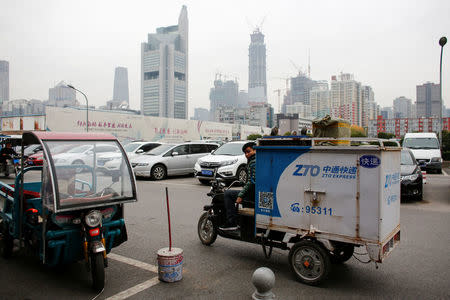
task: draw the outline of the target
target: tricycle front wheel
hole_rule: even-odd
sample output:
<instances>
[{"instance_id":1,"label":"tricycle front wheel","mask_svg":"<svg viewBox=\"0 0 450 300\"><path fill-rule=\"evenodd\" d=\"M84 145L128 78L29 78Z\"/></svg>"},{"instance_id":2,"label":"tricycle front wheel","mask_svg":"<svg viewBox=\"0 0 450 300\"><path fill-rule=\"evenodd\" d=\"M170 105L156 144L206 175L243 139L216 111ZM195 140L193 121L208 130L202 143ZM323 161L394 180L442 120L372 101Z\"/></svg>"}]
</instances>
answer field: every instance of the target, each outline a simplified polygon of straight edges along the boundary
<instances>
[{"instance_id":1,"label":"tricycle front wheel","mask_svg":"<svg viewBox=\"0 0 450 300\"><path fill-rule=\"evenodd\" d=\"M296 243L291 249L289 253L289 262L291 269L299 281L311 285L317 285L325 279L330 271L331 265L329 256L326 250L318 243L310 240L303 240Z\"/></svg>"},{"instance_id":2,"label":"tricycle front wheel","mask_svg":"<svg viewBox=\"0 0 450 300\"><path fill-rule=\"evenodd\" d=\"M104 287L105 281L105 270L104 262L103 253L95 253L91 255L91 271L93 284L93 288L97 291L101 291Z\"/></svg>"},{"instance_id":3,"label":"tricycle front wheel","mask_svg":"<svg viewBox=\"0 0 450 300\"><path fill-rule=\"evenodd\" d=\"M198 235L200 240L204 245L208 245L208 246L214 243L217 237L217 231L213 223L208 217L208 212L204 212L201 216L198 222Z\"/></svg>"}]
</instances>

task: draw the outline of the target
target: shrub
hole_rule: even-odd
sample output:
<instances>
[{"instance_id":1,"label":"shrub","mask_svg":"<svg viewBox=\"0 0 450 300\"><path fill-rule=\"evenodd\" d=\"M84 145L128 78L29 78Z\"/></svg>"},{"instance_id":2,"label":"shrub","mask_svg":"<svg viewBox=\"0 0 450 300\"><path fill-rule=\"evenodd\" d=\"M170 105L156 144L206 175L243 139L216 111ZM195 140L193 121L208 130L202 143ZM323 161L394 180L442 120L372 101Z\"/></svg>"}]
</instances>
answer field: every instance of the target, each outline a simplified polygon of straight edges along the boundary
<instances>
[{"instance_id":1,"label":"shrub","mask_svg":"<svg viewBox=\"0 0 450 300\"><path fill-rule=\"evenodd\" d=\"M251 134L247 136L247 140L255 140L262 137L260 134Z\"/></svg>"}]
</instances>

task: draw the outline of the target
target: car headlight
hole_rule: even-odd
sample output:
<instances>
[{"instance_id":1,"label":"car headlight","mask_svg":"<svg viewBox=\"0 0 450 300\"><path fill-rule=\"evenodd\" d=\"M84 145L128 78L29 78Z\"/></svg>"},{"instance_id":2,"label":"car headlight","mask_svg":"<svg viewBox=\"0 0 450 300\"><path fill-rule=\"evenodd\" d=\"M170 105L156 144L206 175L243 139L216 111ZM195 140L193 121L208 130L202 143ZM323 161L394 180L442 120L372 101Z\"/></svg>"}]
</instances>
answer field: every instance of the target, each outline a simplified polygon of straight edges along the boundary
<instances>
[{"instance_id":1,"label":"car headlight","mask_svg":"<svg viewBox=\"0 0 450 300\"><path fill-rule=\"evenodd\" d=\"M405 180L415 181L418 177L420 175L416 174L410 174L412 175L401 176L401 179L402 181Z\"/></svg>"},{"instance_id":2,"label":"car headlight","mask_svg":"<svg viewBox=\"0 0 450 300\"><path fill-rule=\"evenodd\" d=\"M136 167L137 166L147 166L150 164L148 163L137 163Z\"/></svg>"},{"instance_id":3,"label":"car headlight","mask_svg":"<svg viewBox=\"0 0 450 300\"><path fill-rule=\"evenodd\" d=\"M90 211L85 217L85 223L90 227L95 227L99 225L100 225L102 219L102 215L100 211L94 210Z\"/></svg>"},{"instance_id":4,"label":"car headlight","mask_svg":"<svg viewBox=\"0 0 450 300\"><path fill-rule=\"evenodd\" d=\"M238 159L234 159L234 160L225 161L221 163L221 166L226 166L234 164L238 161Z\"/></svg>"},{"instance_id":5,"label":"car headlight","mask_svg":"<svg viewBox=\"0 0 450 300\"><path fill-rule=\"evenodd\" d=\"M433 157L431 160L431 162L442 162L442 158L440 157Z\"/></svg>"}]
</instances>

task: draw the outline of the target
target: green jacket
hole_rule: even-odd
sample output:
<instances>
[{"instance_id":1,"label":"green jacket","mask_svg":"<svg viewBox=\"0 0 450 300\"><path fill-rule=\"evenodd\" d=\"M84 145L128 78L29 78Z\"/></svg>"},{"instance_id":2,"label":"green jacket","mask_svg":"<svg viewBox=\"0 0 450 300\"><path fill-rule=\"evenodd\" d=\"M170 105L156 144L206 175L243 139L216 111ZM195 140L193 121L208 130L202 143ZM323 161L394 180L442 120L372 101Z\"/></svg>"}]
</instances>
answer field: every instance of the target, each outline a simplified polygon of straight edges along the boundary
<instances>
[{"instance_id":1,"label":"green jacket","mask_svg":"<svg viewBox=\"0 0 450 300\"><path fill-rule=\"evenodd\" d=\"M238 197L245 198L243 197L250 199L248 200L254 201L255 186L256 178L255 170L256 166L256 155L252 155L248 160L247 165L247 181L243 188L238 195Z\"/></svg>"}]
</instances>

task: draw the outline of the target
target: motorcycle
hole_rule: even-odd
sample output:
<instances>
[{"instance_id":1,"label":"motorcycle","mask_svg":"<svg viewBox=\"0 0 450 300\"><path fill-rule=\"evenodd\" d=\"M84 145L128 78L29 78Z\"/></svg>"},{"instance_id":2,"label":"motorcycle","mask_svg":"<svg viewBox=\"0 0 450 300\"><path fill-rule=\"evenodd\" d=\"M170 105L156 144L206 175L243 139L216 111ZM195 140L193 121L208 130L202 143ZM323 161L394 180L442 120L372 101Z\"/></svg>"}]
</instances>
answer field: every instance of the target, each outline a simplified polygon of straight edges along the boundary
<instances>
[{"instance_id":1,"label":"motorcycle","mask_svg":"<svg viewBox=\"0 0 450 300\"><path fill-rule=\"evenodd\" d=\"M234 181L227 187L224 180L216 176L217 170L215 170L211 184L211 189L207 194L211 199L211 204L203 206L204 213L200 216L197 227L198 235L200 240L203 244L208 246L213 244L219 236L226 238L248 242L262 245L263 252L266 258L270 258L273 247L284 249L288 249L286 245L278 240L280 235L274 231L267 232L260 229L255 229L255 223L254 208L250 207L254 204L247 201L243 201L242 205L237 206L238 224L241 230L235 231L229 231L221 230L219 227L226 223L226 211L224 203L224 195L225 191L236 185L242 185L241 181Z\"/></svg>"}]
</instances>

